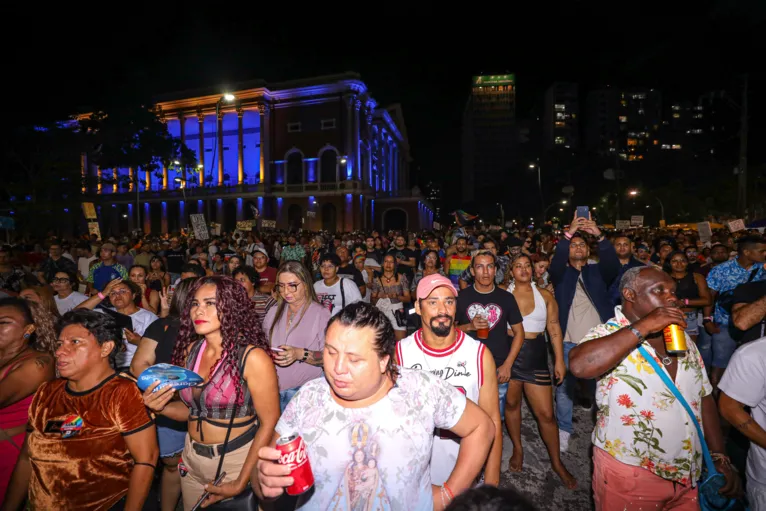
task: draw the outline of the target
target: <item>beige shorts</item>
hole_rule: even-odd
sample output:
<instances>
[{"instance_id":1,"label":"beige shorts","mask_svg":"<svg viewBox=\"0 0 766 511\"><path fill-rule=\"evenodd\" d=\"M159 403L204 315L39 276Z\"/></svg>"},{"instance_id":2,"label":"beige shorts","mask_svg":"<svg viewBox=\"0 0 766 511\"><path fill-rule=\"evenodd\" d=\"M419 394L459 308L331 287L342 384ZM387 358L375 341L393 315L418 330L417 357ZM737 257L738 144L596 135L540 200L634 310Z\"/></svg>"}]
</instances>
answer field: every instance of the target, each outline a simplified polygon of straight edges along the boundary
<instances>
[{"instance_id":1,"label":"beige shorts","mask_svg":"<svg viewBox=\"0 0 766 511\"><path fill-rule=\"evenodd\" d=\"M213 482L221 457L209 458L197 454L192 447L192 439L187 435L183 452L181 456L184 470L180 466L183 504L184 510L190 511L204 492L204 485ZM222 470L227 472L223 482L229 482L234 480L239 476L253 441L237 449L225 454Z\"/></svg>"}]
</instances>

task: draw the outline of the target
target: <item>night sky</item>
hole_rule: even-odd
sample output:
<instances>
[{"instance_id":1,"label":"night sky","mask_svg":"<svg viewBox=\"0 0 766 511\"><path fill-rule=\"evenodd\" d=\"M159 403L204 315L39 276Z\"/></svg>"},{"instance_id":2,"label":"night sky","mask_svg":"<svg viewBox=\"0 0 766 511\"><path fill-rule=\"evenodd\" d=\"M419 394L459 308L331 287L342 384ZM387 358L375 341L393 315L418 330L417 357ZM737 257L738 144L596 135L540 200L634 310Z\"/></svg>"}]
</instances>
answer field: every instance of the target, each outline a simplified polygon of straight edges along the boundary
<instances>
[{"instance_id":1,"label":"night sky","mask_svg":"<svg viewBox=\"0 0 766 511\"><path fill-rule=\"evenodd\" d=\"M667 6L676 2L653 3L633 1L622 11L615 10L615 1L593 9L576 8L582 3L568 2L563 9L547 4L537 12L515 10L502 17L493 3L455 4L475 15L452 10L409 19L394 4L374 3L326 10L322 17L291 17L292 11L299 11L297 4L282 3L269 13L269 3L256 10L227 12L221 3L178 3L179 9L121 12L127 4L105 4L86 12L25 11L5 16L7 26L28 24L30 31L18 36L5 31L6 68L13 96L25 100L6 100L5 109L18 122L64 116L82 109L198 87L221 86L249 79L275 81L348 71L358 71L379 104L401 102L420 183L432 176L445 176L447 195L457 196L460 164L460 121L473 74L514 72L517 79L517 115L521 118L542 110L543 91L554 81L577 81L583 89L604 84L657 87L663 91L663 102L676 99L696 100L699 93L724 87L735 92L739 73L751 72L751 117L762 121L751 123L752 146L764 146L766 105L766 41L766 1L685 2L675 13ZM750 159L763 160L761 151L756 151Z\"/></svg>"}]
</instances>

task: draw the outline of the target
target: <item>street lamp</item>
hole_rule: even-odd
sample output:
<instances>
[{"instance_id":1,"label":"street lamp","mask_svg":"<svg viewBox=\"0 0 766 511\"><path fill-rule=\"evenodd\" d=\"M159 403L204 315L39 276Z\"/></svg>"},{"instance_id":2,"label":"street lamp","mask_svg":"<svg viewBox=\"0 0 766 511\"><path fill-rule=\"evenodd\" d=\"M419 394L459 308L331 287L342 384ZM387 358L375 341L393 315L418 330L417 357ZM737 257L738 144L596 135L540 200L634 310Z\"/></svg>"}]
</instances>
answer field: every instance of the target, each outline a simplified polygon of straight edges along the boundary
<instances>
[{"instance_id":1,"label":"street lamp","mask_svg":"<svg viewBox=\"0 0 766 511\"><path fill-rule=\"evenodd\" d=\"M561 200L553 203L546 207L543 214L543 223L545 222L545 218L548 210L557 205L564 205L568 204L568 202L565 198ZM564 212L564 208L560 208L560 211Z\"/></svg>"},{"instance_id":2,"label":"street lamp","mask_svg":"<svg viewBox=\"0 0 766 511\"><path fill-rule=\"evenodd\" d=\"M539 195L540 193L541 206L543 209L543 223L545 220L545 213L546 211L544 201L542 188L541 183L541 167L539 163L531 162L528 168L537 170L538 183Z\"/></svg>"},{"instance_id":3,"label":"street lamp","mask_svg":"<svg viewBox=\"0 0 766 511\"><path fill-rule=\"evenodd\" d=\"M661 210L661 220L664 225L666 223L665 218L664 206L661 200L656 196L653 197L656 199L660 206ZM629 191L629 195L633 197L635 197L639 195L639 191L635 189ZM646 208L649 208L648 204Z\"/></svg>"},{"instance_id":4,"label":"street lamp","mask_svg":"<svg viewBox=\"0 0 766 511\"><path fill-rule=\"evenodd\" d=\"M186 186L186 179L181 177L174 177L174 182L178 183L182 186L179 187L182 189L182 193L184 198L184 202L186 202L185 190Z\"/></svg>"}]
</instances>

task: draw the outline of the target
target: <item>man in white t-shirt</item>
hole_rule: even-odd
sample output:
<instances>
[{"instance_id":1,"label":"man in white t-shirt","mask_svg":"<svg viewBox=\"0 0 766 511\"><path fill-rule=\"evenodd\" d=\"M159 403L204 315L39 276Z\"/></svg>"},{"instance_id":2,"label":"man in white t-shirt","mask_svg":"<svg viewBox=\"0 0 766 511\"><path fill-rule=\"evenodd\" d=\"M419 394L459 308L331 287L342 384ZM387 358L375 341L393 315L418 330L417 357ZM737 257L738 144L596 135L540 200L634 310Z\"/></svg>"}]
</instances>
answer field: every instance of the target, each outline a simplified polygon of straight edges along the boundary
<instances>
[{"instance_id":1,"label":"man in white t-shirt","mask_svg":"<svg viewBox=\"0 0 766 511\"><path fill-rule=\"evenodd\" d=\"M338 269L341 263L339 258L336 254L326 253L321 256L319 263L320 270L323 280L314 283L314 288L320 303L329 309L332 315L337 314L340 310L353 303L362 301L362 296L357 286L352 279L342 279L337 275Z\"/></svg>"},{"instance_id":2,"label":"man in white t-shirt","mask_svg":"<svg viewBox=\"0 0 766 511\"><path fill-rule=\"evenodd\" d=\"M747 462L747 490L750 507L753 511L766 511L766 336L741 346L734 354L723 375L718 387L721 392L719 402L719 409L723 417L751 441ZM751 408L750 415L744 410L745 405Z\"/></svg>"},{"instance_id":3,"label":"man in white t-shirt","mask_svg":"<svg viewBox=\"0 0 766 511\"><path fill-rule=\"evenodd\" d=\"M323 358L324 376L305 383L287 406L278 423L270 446L259 449L259 460L252 476L258 495L268 498L278 497L292 482L290 465L277 463L282 453L274 448L279 437L296 433L303 438L315 480L314 489L300 496L296 507L304 511L334 509L371 509L413 511L444 509L454 496L470 487L484 464L494 436L494 427L490 418L458 390L429 372L399 368L394 363L395 338L393 328L384 313L370 304L359 302L348 306L330 320L326 330ZM430 471L434 427L449 430L461 438L460 456L454 469L442 486L432 486Z\"/></svg>"}]
</instances>

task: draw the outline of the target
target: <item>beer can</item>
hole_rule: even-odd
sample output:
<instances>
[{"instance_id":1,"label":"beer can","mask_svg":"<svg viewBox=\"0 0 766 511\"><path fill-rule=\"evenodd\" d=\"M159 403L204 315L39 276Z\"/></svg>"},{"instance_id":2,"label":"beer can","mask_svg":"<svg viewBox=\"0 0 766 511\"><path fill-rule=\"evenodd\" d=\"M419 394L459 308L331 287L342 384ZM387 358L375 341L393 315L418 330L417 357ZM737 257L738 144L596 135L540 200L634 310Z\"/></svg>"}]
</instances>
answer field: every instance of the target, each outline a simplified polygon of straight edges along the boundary
<instances>
[{"instance_id":1,"label":"beer can","mask_svg":"<svg viewBox=\"0 0 766 511\"><path fill-rule=\"evenodd\" d=\"M308 457L306 445L301 436L296 433L280 437L276 443L276 449L281 452L279 463L291 467L290 475L294 480L293 484L286 489L287 494L293 496L302 494L309 490L314 484L314 477Z\"/></svg>"},{"instance_id":2,"label":"beer can","mask_svg":"<svg viewBox=\"0 0 766 511\"><path fill-rule=\"evenodd\" d=\"M686 352L687 348L685 332L683 328L672 323L663 330L663 334L667 353L672 354L682 354Z\"/></svg>"}]
</instances>

